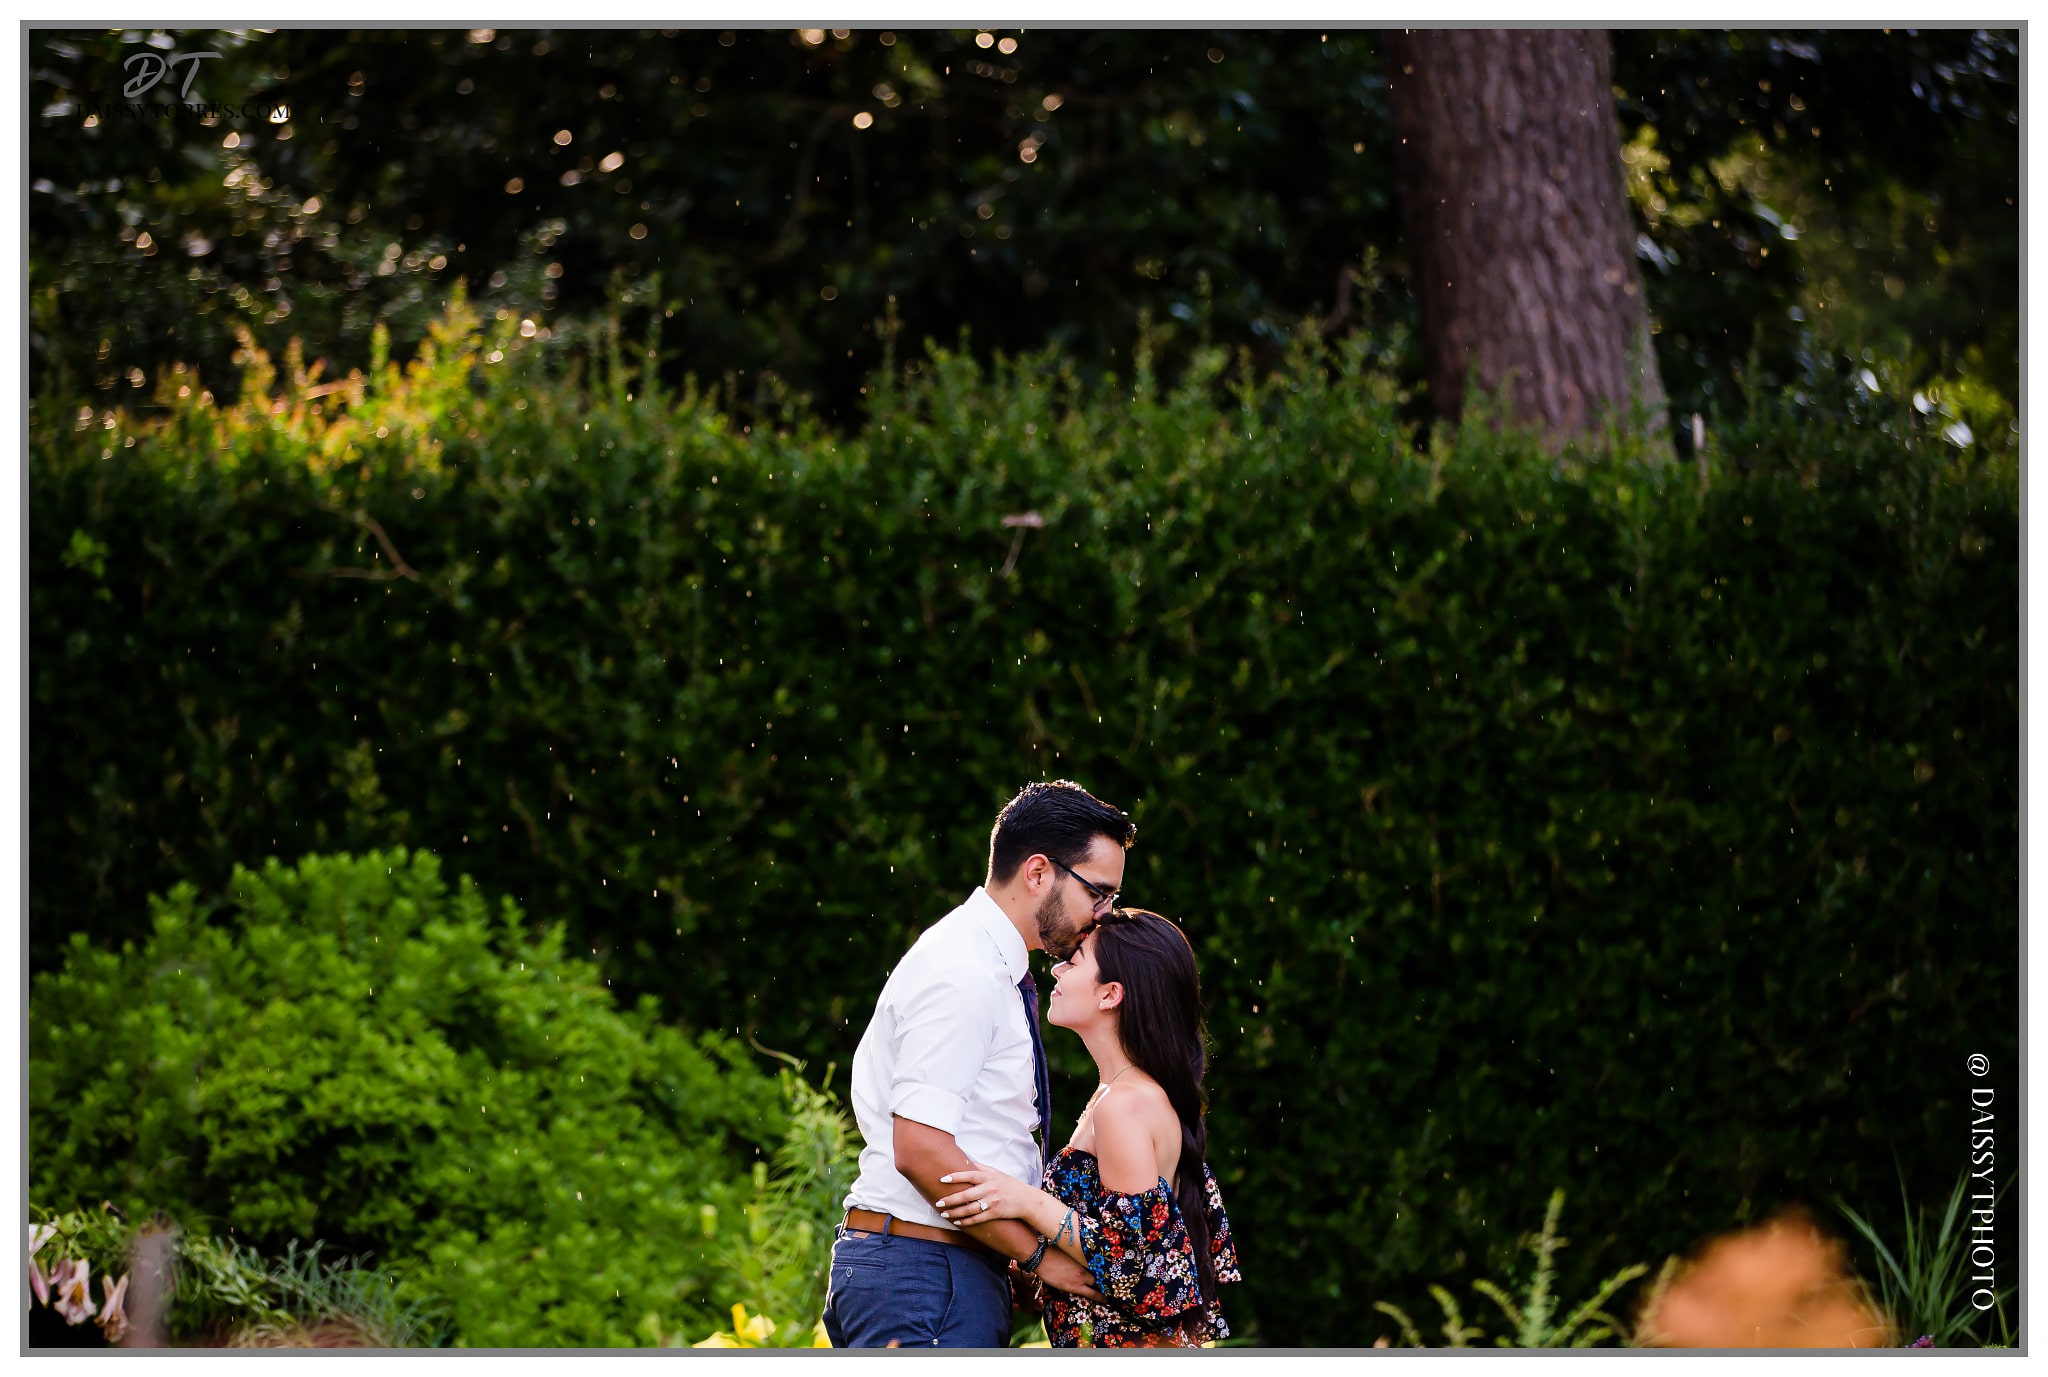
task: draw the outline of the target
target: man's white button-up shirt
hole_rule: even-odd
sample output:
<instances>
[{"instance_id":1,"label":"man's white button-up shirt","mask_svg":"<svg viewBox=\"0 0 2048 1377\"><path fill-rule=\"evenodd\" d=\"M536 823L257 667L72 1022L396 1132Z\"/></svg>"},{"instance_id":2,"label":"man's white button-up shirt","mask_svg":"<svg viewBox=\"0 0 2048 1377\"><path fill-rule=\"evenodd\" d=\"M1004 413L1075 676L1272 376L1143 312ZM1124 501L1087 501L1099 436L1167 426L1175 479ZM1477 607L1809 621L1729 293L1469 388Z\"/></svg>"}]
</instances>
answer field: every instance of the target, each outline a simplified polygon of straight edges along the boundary
<instances>
[{"instance_id":1,"label":"man's white button-up shirt","mask_svg":"<svg viewBox=\"0 0 2048 1377\"><path fill-rule=\"evenodd\" d=\"M852 1097L855 1114L865 1144L845 1207L879 1211L916 1224L952 1228L893 1163L894 1115L950 1133L967 1156L1035 1185L1043 1166L1033 1133L1039 1122L1031 1034L1017 984L1028 972L1028 951L1016 928L984 888L978 887L962 904L922 933L887 979L853 1061Z\"/></svg>"}]
</instances>

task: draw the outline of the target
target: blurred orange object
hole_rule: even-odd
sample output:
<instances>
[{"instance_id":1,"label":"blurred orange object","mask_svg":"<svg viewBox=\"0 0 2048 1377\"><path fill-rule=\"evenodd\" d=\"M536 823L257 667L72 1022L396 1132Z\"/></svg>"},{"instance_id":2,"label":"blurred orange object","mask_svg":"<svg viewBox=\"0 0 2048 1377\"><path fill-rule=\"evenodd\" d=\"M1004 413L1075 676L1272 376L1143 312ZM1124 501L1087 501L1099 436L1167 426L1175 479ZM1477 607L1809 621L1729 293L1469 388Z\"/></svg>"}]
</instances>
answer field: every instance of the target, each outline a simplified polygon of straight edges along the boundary
<instances>
[{"instance_id":1,"label":"blurred orange object","mask_svg":"<svg viewBox=\"0 0 2048 1377\"><path fill-rule=\"evenodd\" d=\"M1842 1243L1825 1236L1803 1211L1793 1210L1755 1228L1717 1239L1659 1295L1648 1302L1637 1326L1637 1344L1662 1347L1875 1348L1893 1344L1892 1326L1845 1267Z\"/></svg>"}]
</instances>

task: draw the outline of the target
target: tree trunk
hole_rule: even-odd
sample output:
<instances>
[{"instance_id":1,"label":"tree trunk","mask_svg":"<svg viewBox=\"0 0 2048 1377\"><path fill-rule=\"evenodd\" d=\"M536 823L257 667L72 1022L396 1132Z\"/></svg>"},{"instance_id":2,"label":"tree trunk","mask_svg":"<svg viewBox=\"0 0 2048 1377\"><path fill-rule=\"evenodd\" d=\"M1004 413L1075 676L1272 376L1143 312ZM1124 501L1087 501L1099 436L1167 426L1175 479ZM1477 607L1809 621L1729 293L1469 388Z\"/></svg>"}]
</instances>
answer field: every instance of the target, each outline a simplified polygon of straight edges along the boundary
<instances>
[{"instance_id":1,"label":"tree trunk","mask_svg":"<svg viewBox=\"0 0 2048 1377\"><path fill-rule=\"evenodd\" d=\"M1429 390L1440 415L1457 416L1470 374L1488 395L1506 382L1514 421L1539 426L1557 441L1589 433L1640 405L1658 452L1669 453L1666 401L1651 342L1625 189L1612 99L1609 42L1603 30L1406 30L1389 35L1386 66L1414 287L1419 302Z\"/></svg>"}]
</instances>

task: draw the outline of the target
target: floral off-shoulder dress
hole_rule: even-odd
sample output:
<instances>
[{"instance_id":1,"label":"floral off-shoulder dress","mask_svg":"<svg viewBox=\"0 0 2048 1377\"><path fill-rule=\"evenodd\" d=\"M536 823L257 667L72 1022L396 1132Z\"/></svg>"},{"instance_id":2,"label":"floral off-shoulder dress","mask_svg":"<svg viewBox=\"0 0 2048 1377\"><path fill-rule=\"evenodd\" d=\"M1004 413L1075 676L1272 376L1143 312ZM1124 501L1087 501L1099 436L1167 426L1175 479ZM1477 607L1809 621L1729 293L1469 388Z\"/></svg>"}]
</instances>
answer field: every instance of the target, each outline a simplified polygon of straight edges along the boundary
<instances>
[{"instance_id":1,"label":"floral off-shoulder dress","mask_svg":"<svg viewBox=\"0 0 2048 1377\"><path fill-rule=\"evenodd\" d=\"M1068 1145L1046 1165L1045 1189L1073 1208L1091 1273L1105 1300L1097 1303L1046 1286L1043 1320L1053 1347L1197 1346L1230 1335L1220 1304L1203 1302L1194 1248L1176 1197L1164 1178L1144 1193L1121 1193L1104 1188L1095 1155ZM1203 1167L1211 1250L1219 1283L1241 1281L1236 1251L1215 1177L1205 1162Z\"/></svg>"}]
</instances>

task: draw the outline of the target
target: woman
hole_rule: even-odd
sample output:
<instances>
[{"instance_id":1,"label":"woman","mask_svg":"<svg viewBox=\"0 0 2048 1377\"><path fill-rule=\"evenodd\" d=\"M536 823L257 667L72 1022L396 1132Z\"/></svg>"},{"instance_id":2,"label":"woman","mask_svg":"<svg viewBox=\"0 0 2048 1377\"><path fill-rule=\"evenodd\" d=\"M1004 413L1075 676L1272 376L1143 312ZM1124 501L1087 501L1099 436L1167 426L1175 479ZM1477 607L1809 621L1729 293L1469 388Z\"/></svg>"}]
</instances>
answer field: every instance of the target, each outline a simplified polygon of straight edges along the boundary
<instances>
[{"instance_id":1,"label":"woman","mask_svg":"<svg viewBox=\"0 0 2048 1377\"><path fill-rule=\"evenodd\" d=\"M942 1216L963 1228L1013 1216L1035 1227L1043 1249L1056 1246L1089 1267L1104 1298L1097 1303L1046 1287L1044 1324L1053 1346L1197 1346L1230 1333L1215 1295L1218 1283L1241 1280L1216 1181L1206 1164L1202 1081L1205 1059L1197 965L1180 928L1154 912L1118 909L1095 921L1070 959L1055 966L1048 1019L1082 1037L1097 1065L1100 1085L1079 1118L1073 1137L1047 1166L1042 1190L979 1164L941 1180L967 1187L936 1202Z\"/></svg>"}]
</instances>

